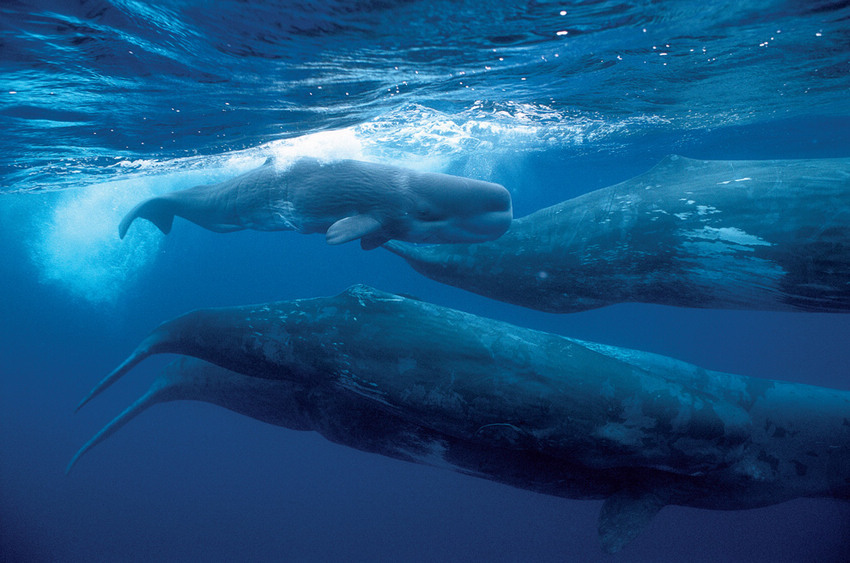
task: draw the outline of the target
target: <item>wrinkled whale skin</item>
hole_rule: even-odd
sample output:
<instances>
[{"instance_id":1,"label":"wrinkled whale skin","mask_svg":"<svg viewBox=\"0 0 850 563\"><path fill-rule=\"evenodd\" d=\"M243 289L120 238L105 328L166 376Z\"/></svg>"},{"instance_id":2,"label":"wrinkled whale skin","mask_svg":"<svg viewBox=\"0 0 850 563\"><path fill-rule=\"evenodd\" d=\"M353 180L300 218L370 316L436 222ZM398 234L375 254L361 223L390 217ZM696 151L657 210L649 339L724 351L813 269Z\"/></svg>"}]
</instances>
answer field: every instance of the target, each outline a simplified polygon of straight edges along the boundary
<instances>
[{"instance_id":1,"label":"wrinkled whale skin","mask_svg":"<svg viewBox=\"0 0 850 563\"><path fill-rule=\"evenodd\" d=\"M434 280L512 304L555 313L575 312L623 302L653 303L683 307L793 311L850 312L850 158L776 161L701 161L673 155L644 174L608 188L597 190L514 220L508 232L499 239L477 245L430 247L393 242L384 247L403 257L416 271Z\"/></svg>"},{"instance_id":2,"label":"wrinkled whale skin","mask_svg":"<svg viewBox=\"0 0 850 563\"><path fill-rule=\"evenodd\" d=\"M604 549L615 552L633 538L661 507L670 504L723 510L760 507L800 497L850 498L850 392L715 372L658 355L587 342L519 327L356 285L339 296L195 311L162 324L82 402L81 406L152 353L179 353L217 365L177 370L176 380L201 379L224 382L221 388L188 384L180 397L213 402L255 418L299 429L315 429L335 442L366 451L444 467L513 486L567 498L604 499L599 531Z\"/></svg>"}]
</instances>

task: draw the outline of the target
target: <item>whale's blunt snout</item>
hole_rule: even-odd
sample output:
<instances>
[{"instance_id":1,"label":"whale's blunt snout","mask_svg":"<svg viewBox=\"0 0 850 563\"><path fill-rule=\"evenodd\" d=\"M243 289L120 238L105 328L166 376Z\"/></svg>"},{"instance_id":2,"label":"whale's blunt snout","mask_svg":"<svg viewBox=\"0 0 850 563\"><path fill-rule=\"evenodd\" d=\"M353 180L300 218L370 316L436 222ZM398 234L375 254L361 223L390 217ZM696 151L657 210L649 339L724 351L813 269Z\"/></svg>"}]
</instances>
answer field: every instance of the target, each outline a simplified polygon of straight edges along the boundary
<instances>
[{"instance_id":1,"label":"whale's blunt snout","mask_svg":"<svg viewBox=\"0 0 850 563\"><path fill-rule=\"evenodd\" d=\"M512 216L512 201L510 193L505 187L498 184L489 184L493 187L488 190L488 203L490 207L488 210L492 212L499 212L506 213L510 216Z\"/></svg>"},{"instance_id":2,"label":"whale's blunt snout","mask_svg":"<svg viewBox=\"0 0 850 563\"><path fill-rule=\"evenodd\" d=\"M489 241L499 238L508 230L512 220L511 211L499 211L480 214L448 224L444 230L447 238L451 238L453 242L466 243L476 243Z\"/></svg>"},{"instance_id":3,"label":"whale's blunt snout","mask_svg":"<svg viewBox=\"0 0 850 563\"><path fill-rule=\"evenodd\" d=\"M414 191L418 197L416 210L404 240L411 242L436 243L477 243L496 239L506 232L512 221L512 202L510 192L500 184L441 174L426 174L415 184Z\"/></svg>"},{"instance_id":4,"label":"whale's blunt snout","mask_svg":"<svg viewBox=\"0 0 850 563\"><path fill-rule=\"evenodd\" d=\"M498 184L483 182L475 182L468 194L460 194L464 201L459 207L455 228L467 234L463 242L481 242L496 239L507 231L513 219L511 195L506 188Z\"/></svg>"}]
</instances>

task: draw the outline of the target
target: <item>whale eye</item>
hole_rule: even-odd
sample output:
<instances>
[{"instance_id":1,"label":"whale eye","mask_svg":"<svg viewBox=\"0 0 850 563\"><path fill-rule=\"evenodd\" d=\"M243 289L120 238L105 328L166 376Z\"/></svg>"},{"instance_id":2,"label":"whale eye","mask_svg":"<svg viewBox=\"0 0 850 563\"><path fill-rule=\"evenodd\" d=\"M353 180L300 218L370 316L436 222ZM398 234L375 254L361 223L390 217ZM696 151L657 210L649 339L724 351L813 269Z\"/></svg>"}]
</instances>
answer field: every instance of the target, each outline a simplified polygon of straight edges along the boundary
<instances>
[{"instance_id":1,"label":"whale eye","mask_svg":"<svg viewBox=\"0 0 850 563\"><path fill-rule=\"evenodd\" d=\"M439 218L436 213L429 209L421 209L416 211L416 216L417 220L424 222L431 222L439 220Z\"/></svg>"}]
</instances>

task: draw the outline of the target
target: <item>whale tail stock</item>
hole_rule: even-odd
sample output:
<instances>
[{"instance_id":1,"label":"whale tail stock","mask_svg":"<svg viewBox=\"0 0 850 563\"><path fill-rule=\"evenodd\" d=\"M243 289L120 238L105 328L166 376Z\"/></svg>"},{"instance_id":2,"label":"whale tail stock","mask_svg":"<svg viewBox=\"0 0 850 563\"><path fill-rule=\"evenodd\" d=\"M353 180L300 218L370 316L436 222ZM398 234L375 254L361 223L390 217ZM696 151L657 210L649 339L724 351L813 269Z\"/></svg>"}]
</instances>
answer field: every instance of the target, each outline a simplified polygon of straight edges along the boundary
<instances>
[{"instance_id":1,"label":"whale tail stock","mask_svg":"<svg viewBox=\"0 0 850 563\"><path fill-rule=\"evenodd\" d=\"M172 227L174 216L174 204L170 199L163 197L155 197L142 202L135 206L122 220L119 225L119 237L123 239L133 221L137 218L141 218L146 219L151 222L164 234L168 234Z\"/></svg>"}]
</instances>

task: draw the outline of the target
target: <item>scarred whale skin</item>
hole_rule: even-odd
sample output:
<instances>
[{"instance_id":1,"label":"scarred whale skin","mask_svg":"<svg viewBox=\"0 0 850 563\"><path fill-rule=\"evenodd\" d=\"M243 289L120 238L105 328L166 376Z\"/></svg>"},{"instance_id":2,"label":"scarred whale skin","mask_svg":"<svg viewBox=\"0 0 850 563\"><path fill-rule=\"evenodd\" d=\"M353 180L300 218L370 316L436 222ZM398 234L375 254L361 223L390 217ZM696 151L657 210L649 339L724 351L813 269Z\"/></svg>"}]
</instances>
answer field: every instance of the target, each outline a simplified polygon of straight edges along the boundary
<instances>
[{"instance_id":1,"label":"scarred whale skin","mask_svg":"<svg viewBox=\"0 0 850 563\"><path fill-rule=\"evenodd\" d=\"M194 311L159 326L82 401L81 406L152 353L180 353L213 363L220 367L179 367L152 389L158 400L178 398L210 401L255 418L294 428L317 430L335 442L383 455L446 467L475 476L547 494L576 499L605 499L598 528L604 549L615 552L633 538L661 507L669 504L712 509L743 509L770 505L798 497L831 497L850 500L850 392L715 372L658 355L586 342L519 327L356 285L336 297ZM154 400L148 396L82 449L77 457Z\"/></svg>"},{"instance_id":2,"label":"scarred whale skin","mask_svg":"<svg viewBox=\"0 0 850 563\"><path fill-rule=\"evenodd\" d=\"M495 239L507 230L512 219L511 194L499 184L444 174L420 172L388 165L350 160L324 162L304 156L287 166L279 165L271 158L263 166L219 184L198 186L152 198L137 205L124 217L119 226L119 236L123 239L134 220L140 217L151 221L165 234L169 233L176 215L215 232L230 232L245 229L265 231L296 231L304 234L325 233L328 244L339 244L360 238L363 249L372 249L392 239L423 243L474 243Z\"/></svg>"},{"instance_id":3,"label":"scarred whale skin","mask_svg":"<svg viewBox=\"0 0 850 563\"><path fill-rule=\"evenodd\" d=\"M623 302L655 303L683 307L797 311L850 312L850 159L751 161L701 161L673 155L643 174L621 183L586 194L514 220L508 232L497 240L475 246L425 247L393 242L386 246L426 277L498 300L548 312L575 312Z\"/></svg>"}]
</instances>

